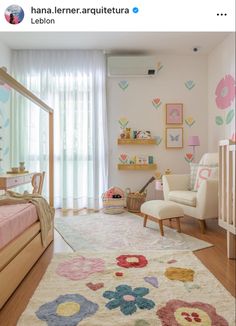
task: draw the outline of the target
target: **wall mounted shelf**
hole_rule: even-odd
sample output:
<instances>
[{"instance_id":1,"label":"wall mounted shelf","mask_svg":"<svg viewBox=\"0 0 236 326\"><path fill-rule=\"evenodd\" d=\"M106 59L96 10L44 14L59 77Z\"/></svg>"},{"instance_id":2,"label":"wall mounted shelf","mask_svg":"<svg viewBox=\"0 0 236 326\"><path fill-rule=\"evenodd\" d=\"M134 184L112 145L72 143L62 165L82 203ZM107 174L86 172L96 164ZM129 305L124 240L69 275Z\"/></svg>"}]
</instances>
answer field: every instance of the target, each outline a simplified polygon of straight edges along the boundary
<instances>
[{"instance_id":1,"label":"wall mounted shelf","mask_svg":"<svg viewBox=\"0 0 236 326\"><path fill-rule=\"evenodd\" d=\"M121 139L121 138L117 140L118 145L135 145L133 144L142 145L154 145L156 144L156 140L154 139Z\"/></svg>"},{"instance_id":2,"label":"wall mounted shelf","mask_svg":"<svg viewBox=\"0 0 236 326\"><path fill-rule=\"evenodd\" d=\"M156 170L157 168L157 164L118 164L118 169L121 170Z\"/></svg>"}]
</instances>

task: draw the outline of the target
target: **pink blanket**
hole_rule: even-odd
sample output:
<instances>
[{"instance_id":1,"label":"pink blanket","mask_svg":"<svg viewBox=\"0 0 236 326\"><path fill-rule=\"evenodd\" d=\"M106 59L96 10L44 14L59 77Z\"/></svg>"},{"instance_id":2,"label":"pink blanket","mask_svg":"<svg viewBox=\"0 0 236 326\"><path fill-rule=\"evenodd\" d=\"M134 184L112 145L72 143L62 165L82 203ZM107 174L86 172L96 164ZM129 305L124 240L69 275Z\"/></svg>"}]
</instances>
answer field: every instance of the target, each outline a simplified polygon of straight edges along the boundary
<instances>
[{"instance_id":1,"label":"pink blanket","mask_svg":"<svg viewBox=\"0 0 236 326\"><path fill-rule=\"evenodd\" d=\"M35 206L32 204L28 203L26 204L6 205L0 206L0 249L7 245L11 241L14 239L30 226L38 220L38 218Z\"/></svg>"}]
</instances>

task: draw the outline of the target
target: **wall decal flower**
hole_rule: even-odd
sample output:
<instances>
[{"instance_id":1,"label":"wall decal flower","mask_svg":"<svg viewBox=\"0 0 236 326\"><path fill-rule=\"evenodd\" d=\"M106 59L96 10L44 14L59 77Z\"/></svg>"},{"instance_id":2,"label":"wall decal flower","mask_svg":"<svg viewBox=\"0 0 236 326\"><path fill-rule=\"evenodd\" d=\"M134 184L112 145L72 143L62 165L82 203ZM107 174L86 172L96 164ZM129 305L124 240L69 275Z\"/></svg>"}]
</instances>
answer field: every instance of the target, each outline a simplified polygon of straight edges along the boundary
<instances>
[{"instance_id":1,"label":"wall decal flower","mask_svg":"<svg viewBox=\"0 0 236 326\"><path fill-rule=\"evenodd\" d=\"M127 164L128 162L128 155L123 153L123 154L120 155L119 160L122 164Z\"/></svg>"},{"instance_id":2,"label":"wall decal flower","mask_svg":"<svg viewBox=\"0 0 236 326\"><path fill-rule=\"evenodd\" d=\"M216 116L215 118L215 122L218 126L223 125L224 121L222 117L220 116Z\"/></svg>"},{"instance_id":3,"label":"wall decal flower","mask_svg":"<svg viewBox=\"0 0 236 326\"><path fill-rule=\"evenodd\" d=\"M196 122L192 116L190 116L185 119L185 123L186 123L188 127L192 127L195 123Z\"/></svg>"},{"instance_id":4,"label":"wall decal flower","mask_svg":"<svg viewBox=\"0 0 236 326\"><path fill-rule=\"evenodd\" d=\"M106 291L103 293L103 297L108 299L110 300L106 305L106 307L110 310L118 308L120 308L120 311L125 315L131 315L137 311L137 308L141 309L145 309L149 310L154 308L155 304L152 300L143 297L149 293L149 289L144 287L140 287L132 289L132 287L128 285L120 285L116 287L116 291Z\"/></svg>"},{"instance_id":5,"label":"wall decal flower","mask_svg":"<svg viewBox=\"0 0 236 326\"><path fill-rule=\"evenodd\" d=\"M193 154L194 153L186 153L184 158L186 162L191 163L192 162L194 157Z\"/></svg>"},{"instance_id":6,"label":"wall decal flower","mask_svg":"<svg viewBox=\"0 0 236 326\"><path fill-rule=\"evenodd\" d=\"M168 279L172 280L176 280L184 282L188 282L191 281L192 283L194 276L194 271L191 269L182 268L176 267L170 267L168 268L167 268L164 274Z\"/></svg>"},{"instance_id":7,"label":"wall decal flower","mask_svg":"<svg viewBox=\"0 0 236 326\"><path fill-rule=\"evenodd\" d=\"M141 268L145 267L148 263L147 259L142 255L122 255L116 258L117 262L118 260L117 264L118 266L126 268Z\"/></svg>"},{"instance_id":8,"label":"wall decal flower","mask_svg":"<svg viewBox=\"0 0 236 326\"><path fill-rule=\"evenodd\" d=\"M104 271L105 267L105 263L104 260L97 258L86 258L82 256L80 256L75 258L64 261L57 266L56 273L61 276L71 280L78 280L85 279L91 274Z\"/></svg>"},{"instance_id":9,"label":"wall decal flower","mask_svg":"<svg viewBox=\"0 0 236 326\"><path fill-rule=\"evenodd\" d=\"M161 106L162 102L161 102L160 98L156 98L152 100L152 103L155 109L157 109Z\"/></svg>"},{"instance_id":10,"label":"wall decal flower","mask_svg":"<svg viewBox=\"0 0 236 326\"><path fill-rule=\"evenodd\" d=\"M9 100L10 96L10 90L11 90L9 86L5 84L4 85L0 85L0 102L6 103Z\"/></svg>"},{"instance_id":11,"label":"wall decal flower","mask_svg":"<svg viewBox=\"0 0 236 326\"><path fill-rule=\"evenodd\" d=\"M234 118L235 114L235 110L233 109L229 111L226 116L225 122L226 124L230 124ZM215 123L219 126L224 124L224 119L220 116L216 116L215 119Z\"/></svg>"},{"instance_id":12,"label":"wall decal flower","mask_svg":"<svg viewBox=\"0 0 236 326\"><path fill-rule=\"evenodd\" d=\"M235 110L234 109L230 110L227 114L226 119L226 124L230 124L232 121L235 115Z\"/></svg>"},{"instance_id":13,"label":"wall decal flower","mask_svg":"<svg viewBox=\"0 0 236 326\"><path fill-rule=\"evenodd\" d=\"M236 91L235 80L232 75L229 74L224 77L223 77L218 84L215 91L216 98L215 101L218 108L223 110L227 108L232 104L235 97Z\"/></svg>"},{"instance_id":14,"label":"wall decal flower","mask_svg":"<svg viewBox=\"0 0 236 326\"><path fill-rule=\"evenodd\" d=\"M201 302L193 302L191 303L180 300L171 300L166 303L166 305L158 310L157 314L161 321L162 325L180 326L190 325L197 326L195 325L204 326L211 326L215 325L224 326L228 326L228 322L222 317L216 313L216 309L212 305Z\"/></svg>"},{"instance_id":15,"label":"wall decal flower","mask_svg":"<svg viewBox=\"0 0 236 326\"><path fill-rule=\"evenodd\" d=\"M38 318L43 321L47 323L48 326L65 326L65 325L69 326L73 326L79 324L79 322L88 317L96 313L99 306L95 303L88 300L83 296L78 294L65 294L67 295L62 295L55 299L54 301L48 302L39 307L39 308L35 313Z\"/></svg>"},{"instance_id":16,"label":"wall decal flower","mask_svg":"<svg viewBox=\"0 0 236 326\"><path fill-rule=\"evenodd\" d=\"M121 128L124 129L126 128L129 122L127 118L125 117L123 117L119 119L118 122Z\"/></svg>"},{"instance_id":17,"label":"wall decal flower","mask_svg":"<svg viewBox=\"0 0 236 326\"><path fill-rule=\"evenodd\" d=\"M123 91L127 89L129 85L128 81L124 80L120 81L118 84L119 86Z\"/></svg>"},{"instance_id":18,"label":"wall decal flower","mask_svg":"<svg viewBox=\"0 0 236 326\"><path fill-rule=\"evenodd\" d=\"M185 82L185 86L188 90L192 90L195 86L196 85L194 81L193 80L189 80Z\"/></svg>"},{"instance_id":19,"label":"wall decal flower","mask_svg":"<svg viewBox=\"0 0 236 326\"><path fill-rule=\"evenodd\" d=\"M3 156L6 156L9 152L9 147L5 147L7 148L4 148L3 152Z\"/></svg>"},{"instance_id":20,"label":"wall decal flower","mask_svg":"<svg viewBox=\"0 0 236 326\"><path fill-rule=\"evenodd\" d=\"M160 145L162 141L162 137L160 136L154 136L154 138L156 141L156 145Z\"/></svg>"}]
</instances>

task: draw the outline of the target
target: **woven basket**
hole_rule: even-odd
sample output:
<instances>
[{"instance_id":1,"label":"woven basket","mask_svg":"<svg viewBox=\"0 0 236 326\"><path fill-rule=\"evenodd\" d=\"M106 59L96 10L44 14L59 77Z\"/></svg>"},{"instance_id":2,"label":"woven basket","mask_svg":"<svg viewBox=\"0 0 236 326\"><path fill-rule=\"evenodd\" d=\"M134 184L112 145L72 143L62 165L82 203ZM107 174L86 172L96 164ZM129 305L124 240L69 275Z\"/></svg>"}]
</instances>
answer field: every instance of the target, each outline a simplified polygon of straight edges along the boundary
<instances>
[{"instance_id":1,"label":"woven basket","mask_svg":"<svg viewBox=\"0 0 236 326\"><path fill-rule=\"evenodd\" d=\"M128 193L127 196L127 207L128 211L136 213L140 212L140 208L143 203L145 202L146 198L146 192L142 193Z\"/></svg>"},{"instance_id":2,"label":"woven basket","mask_svg":"<svg viewBox=\"0 0 236 326\"><path fill-rule=\"evenodd\" d=\"M125 200L124 198L103 198L103 212L107 214L118 214L124 212Z\"/></svg>"}]
</instances>

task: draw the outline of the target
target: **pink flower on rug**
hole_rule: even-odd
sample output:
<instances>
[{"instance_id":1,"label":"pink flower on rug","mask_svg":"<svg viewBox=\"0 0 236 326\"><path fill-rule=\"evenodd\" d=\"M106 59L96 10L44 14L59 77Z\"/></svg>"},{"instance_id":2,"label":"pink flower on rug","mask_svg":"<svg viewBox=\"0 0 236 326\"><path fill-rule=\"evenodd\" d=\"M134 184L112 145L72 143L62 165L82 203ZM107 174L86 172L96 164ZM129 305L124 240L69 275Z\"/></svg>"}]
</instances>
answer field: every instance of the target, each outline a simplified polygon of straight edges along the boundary
<instances>
[{"instance_id":1,"label":"pink flower on rug","mask_svg":"<svg viewBox=\"0 0 236 326\"><path fill-rule=\"evenodd\" d=\"M140 268L145 267L148 263L147 259L142 255L122 255L116 258L117 262L118 260L117 265L125 268L129 268L133 267L136 268Z\"/></svg>"},{"instance_id":2,"label":"pink flower on rug","mask_svg":"<svg viewBox=\"0 0 236 326\"><path fill-rule=\"evenodd\" d=\"M219 326L228 326L228 322L222 317L217 314L215 309L212 305L201 302L193 302L191 303L179 300L171 300L166 303L166 305L158 310L157 314L161 321L163 326L175 326L186 325L212 326L212 325Z\"/></svg>"},{"instance_id":3,"label":"pink flower on rug","mask_svg":"<svg viewBox=\"0 0 236 326\"><path fill-rule=\"evenodd\" d=\"M82 256L78 257L64 261L57 266L56 273L59 275L67 278L71 280L81 280L86 278L91 274L99 272L103 272L105 268L105 264L104 260L96 258L86 258Z\"/></svg>"},{"instance_id":4,"label":"pink flower on rug","mask_svg":"<svg viewBox=\"0 0 236 326\"><path fill-rule=\"evenodd\" d=\"M216 97L215 101L218 108L223 110L229 107L232 103L234 99L236 91L235 82L234 78L230 75L226 75L225 77L221 79L216 88L216 89L215 93Z\"/></svg>"}]
</instances>

